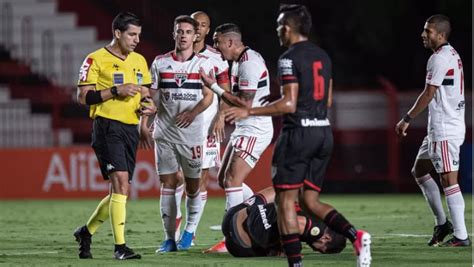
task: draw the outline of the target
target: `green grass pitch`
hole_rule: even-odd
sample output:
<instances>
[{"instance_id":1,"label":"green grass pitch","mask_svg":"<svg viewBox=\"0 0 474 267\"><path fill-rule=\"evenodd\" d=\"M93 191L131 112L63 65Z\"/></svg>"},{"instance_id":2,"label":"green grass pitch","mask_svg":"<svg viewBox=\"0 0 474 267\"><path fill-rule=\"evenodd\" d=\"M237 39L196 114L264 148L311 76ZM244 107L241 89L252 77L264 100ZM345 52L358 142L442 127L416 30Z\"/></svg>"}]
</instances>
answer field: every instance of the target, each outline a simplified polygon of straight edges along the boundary
<instances>
[{"instance_id":1,"label":"green grass pitch","mask_svg":"<svg viewBox=\"0 0 474 267\"><path fill-rule=\"evenodd\" d=\"M220 231L210 231L209 226L219 224L223 214L224 198L209 198L207 205L197 233L196 245L187 252L180 252L156 256L154 252L163 239L158 199L132 200L128 202L126 233L127 244L143 255L141 260L120 262L112 259L113 239L108 221L102 227L93 238L92 251L94 260L79 260L77 254L77 245L72 235L73 230L85 222L100 200L26 201L0 201L0 265L7 266L201 266L209 267L220 266L286 266L286 259L281 257L251 258L234 258L227 254L204 254L200 252L222 238ZM417 195L389 195L323 195L323 201L330 203L345 215L356 227L368 230L372 235L372 266L472 266L472 248L427 247L426 242L432 233L433 219L421 194ZM314 253L307 248L303 249L305 266L356 266L352 247L350 243L341 254L331 255L323 255ZM466 222L468 226L468 232L472 233L472 196L465 193L466 211Z\"/></svg>"}]
</instances>

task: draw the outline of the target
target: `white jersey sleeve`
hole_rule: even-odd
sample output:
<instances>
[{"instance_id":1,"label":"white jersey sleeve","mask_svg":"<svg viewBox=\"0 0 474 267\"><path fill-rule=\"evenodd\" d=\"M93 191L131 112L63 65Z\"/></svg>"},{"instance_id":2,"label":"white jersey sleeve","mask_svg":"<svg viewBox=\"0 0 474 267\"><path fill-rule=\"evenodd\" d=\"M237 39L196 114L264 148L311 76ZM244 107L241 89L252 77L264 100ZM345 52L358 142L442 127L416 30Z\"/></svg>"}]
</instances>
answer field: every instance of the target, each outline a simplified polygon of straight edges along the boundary
<instances>
[{"instance_id":1,"label":"white jersey sleeve","mask_svg":"<svg viewBox=\"0 0 474 267\"><path fill-rule=\"evenodd\" d=\"M444 55L437 54L433 54L430 58L428 62L426 79L426 83L432 85L437 86L441 86L443 81L450 66L449 67L448 61L442 56Z\"/></svg>"},{"instance_id":2,"label":"white jersey sleeve","mask_svg":"<svg viewBox=\"0 0 474 267\"><path fill-rule=\"evenodd\" d=\"M158 90L159 86L159 79L160 79L158 70L157 66L158 66L159 57L157 57L153 62L150 68L151 79L152 79L151 89L156 90Z\"/></svg>"},{"instance_id":3,"label":"white jersey sleeve","mask_svg":"<svg viewBox=\"0 0 474 267\"><path fill-rule=\"evenodd\" d=\"M240 63L238 75L239 79L239 90L244 90L242 91L249 90L256 91L258 87L258 84L260 80L260 77L263 71L264 71L259 65L252 61L246 61L241 63Z\"/></svg>"}]
</instances>

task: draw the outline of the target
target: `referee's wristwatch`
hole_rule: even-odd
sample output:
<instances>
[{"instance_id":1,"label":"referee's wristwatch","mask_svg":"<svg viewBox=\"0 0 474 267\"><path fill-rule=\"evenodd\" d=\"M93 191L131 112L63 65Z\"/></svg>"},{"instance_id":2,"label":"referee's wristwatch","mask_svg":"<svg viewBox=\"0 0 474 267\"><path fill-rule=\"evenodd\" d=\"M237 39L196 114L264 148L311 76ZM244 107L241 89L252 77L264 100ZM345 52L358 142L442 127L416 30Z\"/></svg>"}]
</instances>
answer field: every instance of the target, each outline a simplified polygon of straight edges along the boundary
<instances>
[{"instance_id":1,"label":"referee's wristwatch","mask_svg":"<svg viewBox=\"0 0 474 267\"><path fill-rule=\"evenodd\" d=\"M117 86L112 86L110 90L111 93L114 97L119 95L118 94Z\"/></svg>"}]
</instances>

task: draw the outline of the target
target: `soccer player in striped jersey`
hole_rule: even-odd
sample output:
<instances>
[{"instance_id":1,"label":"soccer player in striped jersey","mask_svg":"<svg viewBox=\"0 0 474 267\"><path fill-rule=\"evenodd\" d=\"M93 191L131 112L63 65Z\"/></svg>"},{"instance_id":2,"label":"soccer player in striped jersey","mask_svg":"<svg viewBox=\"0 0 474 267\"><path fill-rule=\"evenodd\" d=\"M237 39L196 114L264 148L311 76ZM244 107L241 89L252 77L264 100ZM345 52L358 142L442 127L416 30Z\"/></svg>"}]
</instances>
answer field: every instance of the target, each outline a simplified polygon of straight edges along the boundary
<instances>
[{"instance_id":1,"label":"soccer player in striped jersey","mask_svg":"<svg viewBox=\"0 0 474 267\"><path fill-rule=\"evenodd\" d=\"M226 210L243 202L244 198L244 181L256 164L261 155L270 143L273 136L273 126L271 117L252 117L240 121L235 125L235 129L232 133L224 154L218 177L220 185L225 189L226 199ZM228 22L217 27L213 36L214 45L226 60L233 60L231 72L232 95L244 101L247 108L261 106L259 99L270 93L269 74L264 60L259 53L243 44L241 31L237 25ZM225 99L226 96L218 92L223 90L217 84L214 77L201 72L205 84ZM225 243L221 242L211 249L223 247Z\"/></svg>"},{"instance_id":2,"label":"soccer player in striped jersey","mask_svg":"<svg viewBox=\"0 0 474 267\"><path fill-rule=\"evenodd\" d=\"M443 15L437 14L427 19L421 35L424 47L434 52L428 60L425 84L425 88L409 111L398 123L395 130L400 137L406 136L406 131L409 126L410 121L428 107L429 113L428 118L427 135L424 139L420 148L413 167L412 173L435 217L435 224L433 236L428 242L428 246L470 246L471 242L466 229L464 215L465 203L458 182L459 159L460 147L464 141L465 135L465 108L463 66L460 56L452 46L447 42L451 29L449 18ZM453 224L448 220L443 209L439 188L430 173L434 170L439 174L445 195L448 208ZM453 237L444 243L442 243L445 237L453 233L453 227L454 231Z\"/></svg>"},{"instance_id":3,"label":"soccer player in striped jersey","mask_svg":"<svg viewBox=\"0 0 474 267\"><path fill-rule=\"evenodd\" d=\"M225 124L224 118L218 114L219 104L218 96L214 94L212 103L203 113L203 118L204 122L203 129L203 137L204 135L202 158L202 170L200 184L200 196L202 200L202 207L198 216L198 223L203 212L207 199L208 172L211 167L220 167L220 144L225 136L224 128ZM205 12L197 11L190 16L196 20L198 24L196 40L193 47L195 53L208 57L212 64L214 72L218 85L226 91L230 91L228 70L229 66L227 62L217 50L210 46L205 44L205 40L210 30L210 18ZM183 181L181 180L176 190L177 222L177 239L179 238L180 232L180 224L182 220L180 206L183 193ZM187 245L191 240L183 241L183 246Z\"/></svg>"},{"instance_id":4,"label":"soccer player in striped jersey","mask_svg":"<svg viewBox=\"0 0 474 267\"><path fill-rule=\"evenodd\" d=\"M163 226L165 231L165 240L157 250L159 254L188 248L176 243L175 233L176 229L176 216L177 210L175 196L178 180L177 174L181 170L185 178L185 187L187 197L186 206L188 218L181 240L187 240L191 239L196 228L198 215L201 209L201 199L199 187L201 172L203 150L202 145L204 139L203 132L203 111L207 109L213 100L213 94L201 81L199 70L203 69L210 73L213 67L206 56L194 53L193 44L197 37L196 30L198 26L196 21L189 16L182 15L177 17L174 22L173 36L175 41L175 49L169 53L156 57L151 67L152 81L151 92L157 102L158 112L154 122L155 156L161 187L160 208Z\"/></svg>"}]
</instances>

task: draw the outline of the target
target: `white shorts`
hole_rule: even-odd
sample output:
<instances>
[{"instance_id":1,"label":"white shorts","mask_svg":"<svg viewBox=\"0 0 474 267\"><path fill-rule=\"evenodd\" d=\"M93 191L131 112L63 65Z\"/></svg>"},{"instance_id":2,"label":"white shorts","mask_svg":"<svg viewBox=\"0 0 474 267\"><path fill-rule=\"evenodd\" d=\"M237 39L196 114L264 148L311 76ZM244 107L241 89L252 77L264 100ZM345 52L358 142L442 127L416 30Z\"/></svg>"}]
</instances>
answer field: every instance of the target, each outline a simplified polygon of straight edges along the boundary
<instances>
[{"instance_id":1,"label":"white shorts","mask_svg":"<svg viewBox=\"0 0 474 267\"><path fill-rule=\"evenodd\" d=\"M422 144L419 149L417 159L430 159L437 173L443 173L455 171L459 171L459 163L460 147L464 141L463 139L458 139L439 141L433 142L429 141L427 135L423 140Z\"/></svg>"},{"instance_id":2,"label":"white shorts","mask_svg":"<svg viewBox=\"0 0 474 267\"><path fill-rule=\"evenodd\" d=\"M155 161L157 170L159 175L169 174L178 172L181 168L185 177L190 178L200 178L201 174L202 145L192 146L181 144L176 144L161 140L155 140Z\"/></svg>"},{"instance_id":3,"label":"white shorts","mask_svg":"<svg viewBox=\"0 0 474 267\"><path fill-rule=\"evenodd\" d=\"M238 134L234 135L233 133L230 138L229 142L237 152L242 152L240 156L251 168L254 168L257 162L261 155L269 145L272 139L272 136L250 136Z\"/></svg>"},{"instance_id":4,"label":"white shorts","mask_svg":"<svg viewBox=\"0 0 474 267\"><path fill-rule=\"evenodd\" d=\"M220 157L220 143L216 142L216 140L215 136L213 136L209 135L203 144L202 170L203 169L208 169L212 167L220 167L221 162Z\"/></svg>"}]
</instances>

